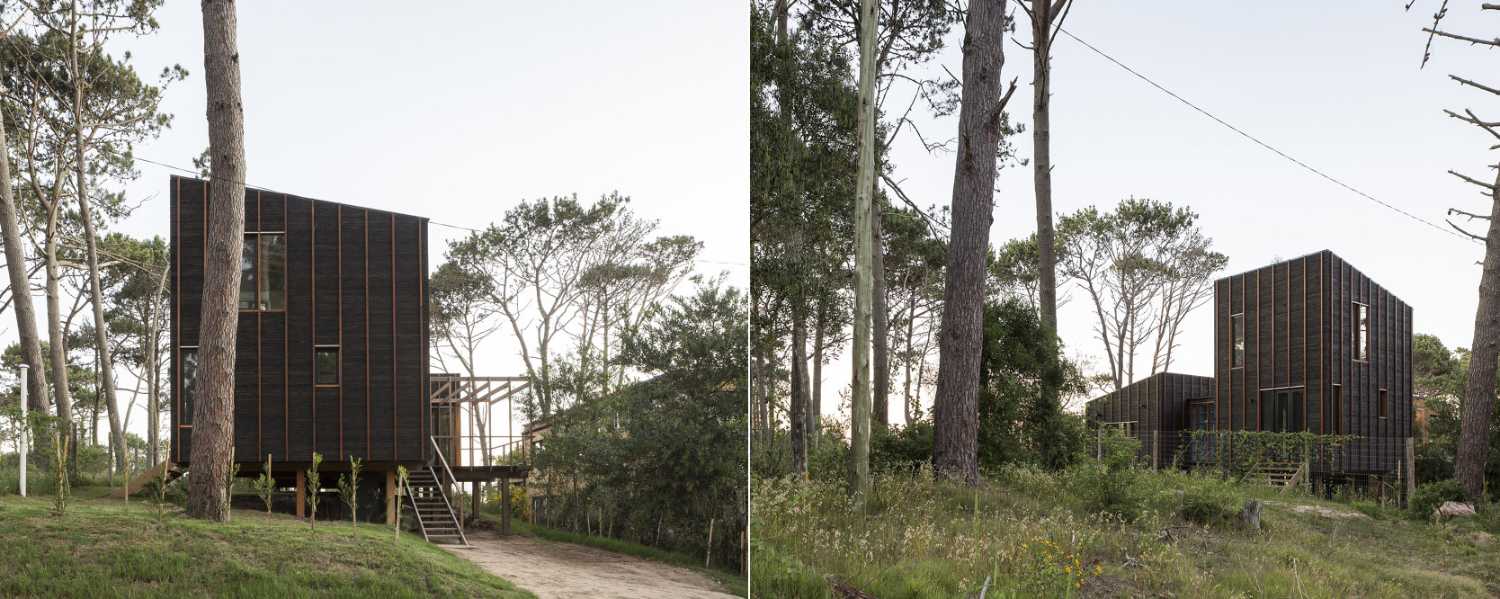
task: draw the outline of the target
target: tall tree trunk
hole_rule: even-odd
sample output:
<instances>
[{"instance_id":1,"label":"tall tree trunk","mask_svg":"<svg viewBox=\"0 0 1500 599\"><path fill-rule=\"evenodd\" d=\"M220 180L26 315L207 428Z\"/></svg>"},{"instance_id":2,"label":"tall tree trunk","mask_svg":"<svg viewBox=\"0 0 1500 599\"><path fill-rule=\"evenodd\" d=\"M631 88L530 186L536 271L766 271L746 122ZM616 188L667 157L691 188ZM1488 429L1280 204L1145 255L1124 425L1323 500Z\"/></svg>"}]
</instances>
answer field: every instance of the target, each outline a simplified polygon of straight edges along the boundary
<instances>
[{"instance_id":1,"label":"tall tree trunk","mask_svg":"<svg viewBox=\"0 0 1500 599\"><path fill-rule=\"evenodd\" d=\"M859 101L857 149L858 161L856 186L855 221L856 266L854 279L855 299L852 360L854 372L851 399L851 448L848 467L848 486L856 508L863 509L869 482L869 452L871 408L870 352L873 287L872 275L873 257L873 194L875 175L875 122L876 118L874 84L877 73L875 51L878 11L876 0L861 0L859 11Z\"/></svg>"},{"instance_id":2,"label":"tall tree trunk","mask_svg":"<svg viewBox=\"0 0 1500 599\"><path fill-rule=\"evenodd\" d=\"M812 448L816 448L819 442L821 425L822 367L827 346L826 333L828 313L828 308L826 300L819 298L816 316L816 322L814 326L814 349L812 358L810 388L810 402L808 418L808 430Z\"/></svg>"},{"instance_id":3,"label":"tall tree trunk","mask_svg":"<svg viewBox=\"0 0 1500 599\"><path fill-rule=\"evenodd\" d=\"M79 63L79 43L81 33L78 28L77 0L70 4L70 42L69 65L73 80L73 103L75 170L75 185L81 220L84 228L87 266L94 323L96 350L96 366L99 372L96 396L105 403L110 430L110 445L114 454L116 469L124 473L126 461L124 435L118 410L111 355L108 342L108 324L104 317L104 306L98 266L97 238L92 218L91 203L88 196L86 150L82 113L84 109L83 90L84 82Z\"/></svg>"},{"instance_id":4,"label":"tall tree trunk","mask_svg":"<svg viewBox=\"0 0 1500 599\"><path fill-rule=\"evenodd\" d=\"M912 393L912 366L914 357L913 348L914 337L913 332L915 320L916 294L914 290L908 295L906 313L905 350L905 360L903 360L904 376L903 404L904 420L908 427L914 420L913 407L914 403Z\"/></svg>"},{"instance_id":5,"label":"tall tree trunk","mask_svg":"<svg viewBox=\"0 0 1500 599\"><path fill-rule=\"evenodd\" d=\"M28 367L28 405L30 410L39 414L47 413L47 392L45 370L39 340L24 247L21 240L15 200L11 185L8 152L0 152L0 237L3 241L5 257L13 301L22 360ZM0 118L0 149L9 148L3 118Z\"/></svg>"},{"instance_id":6,"label":"tall tree trunk","mask_svg":"<svg viewBox=\"0 0 1500 599\"><path fill-rule=\"evenodd\" d=\"M788 31L789 9L787 0L777 0L775 7L778 65L781 80L779 102L781 128L788 154L783 156L780 165L780 190L795 208L796 218L789 233L788 248L794 272L800 277L807 275L803 270L806 250L804 236L805 223L797 191L795 153L790 150L796 146L789 83L795 75L791 43ZM791 378L790 403L788 411L793 472L807 478L808 418L807 330L807 294L802 278L792 282L791 296L792 338L790 373Z\"/></svg>"},{"instance_id":7,"label":"tall tree trunk","mask_svg":"<svg viewBox=\"0 0 1500 599\"><path fill-rule=\"evenodd\" d=\"M1461 427L1455 475L1470 499L1477 501L1483 497L1485 469L1489 451L1489 440L1495 390L1497 363L1500 358L1500 170L1497 170L1495 186L1490 189L1492 203L1475 320L1470 363L1462 406Z\"/></svg>"},{"instance_id":8,"label":"tall tree trunk","mask_svg":"<svg viewBox=\"0 0 1500 599\"><path fill-rule=\"evenodd\" d=\"M1038 409L1049 411L1060 405L1061 366L1058 357L1055 236L1053 222L1050 146L1050 71L1051 45L1054 17L1052 0L1040 0L1033 3L1032 18L1034 80L1033 85L1033 144L1034 190L1036 206L1038 265L1038 309L1047 350L1045 367L1048 373L1041 381ZM1055 455L1054 451L1044 451L1045 455Z\"/></svg>"},{"instance_id":9,"label":"tall tree trunk","mask_svg":"<svg viewBox=\"0 0 1500 599\"><path fill-rule=\"evenodd\" d=\"M975 0L969 7L964 40L958 150L952 196L952 224L941 326L939 368L935 404L935 432L933 462L937 474L975 485L978 481L977 446L978 412L977 401L983 333L985 265L992 214L996 160L1004 107L1000 76L1004 61L1003 40L1006 0Z\"/></svg>"},{"instance_id":10,"label":"tall tree trunk","mask_svg":"<svg viewBox=\"0 0 1500 599\"><path fill-rule=\"evenodd\" d=\"M1044 329L1056 332L1057 320L1055 238L1053 222L1050 147L1050 68L1051 34L1054 17L1050 1L1038 1L1033 4L1033 56L1034 60L1033 157L1037 228L1038 266L1038 292L1040 319Z\"/></svg>"},{"instance_id":11,"label":"tall tree trunk","mask_svg":"<svg viewBox=\"0 0 1500 599\"><path fill-rule=\"evenodd\" d=\"M194 409L188 513L194 517L225 522L229 517L225 482L231 465L234 436L233 425L233 373L238 312L237 299L244 228L244 183L246 176L243 112L236 33L236 9L234 0L202 0L208 126L212 161L209 221L206 244L200 337L200 370Z\"/></svg>"},{"instance_id":12,"label":"tall tree trunk","mask_svg":"<svg viewBox=\"0 0 1500 599\"><path fill-rule=\"evenodd\" d=\"M59 269L57 220L60 207L54 206L49 217L45 240L45 261L49 354L53 383L52 387L61 436L68 441L68 469L70 476L76 476L76 453L77 443L74 434L73 408L68 371L66 329L63 325L60 301L60 273Z\"/></svg>"},{"instance_id":13,"label":"tall tree trunk","mask_svg":"<svg viewBox=\"0 0 1500 599\"><path fill-rule=\"evenodd\" d=\"M889 357L889 312L883 255L882 232L882 211L878 195L872 191L871 239L872 243L873 357L873 421L883 428L889 428L889 413L890 370Z\"/></svg>"}]
</instances>

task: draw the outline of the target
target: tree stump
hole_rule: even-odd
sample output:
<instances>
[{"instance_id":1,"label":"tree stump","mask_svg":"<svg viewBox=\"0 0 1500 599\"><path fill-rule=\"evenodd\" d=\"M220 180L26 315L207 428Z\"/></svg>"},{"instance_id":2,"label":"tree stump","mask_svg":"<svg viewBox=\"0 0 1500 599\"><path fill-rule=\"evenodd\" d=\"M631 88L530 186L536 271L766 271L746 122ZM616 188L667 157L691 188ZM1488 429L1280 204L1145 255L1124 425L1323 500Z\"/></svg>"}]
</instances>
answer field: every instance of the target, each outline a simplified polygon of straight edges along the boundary
<instances>
[{"instance_id":1,"label":"tree stump","mask_svg":"<svg viewBox=\"0 0 1500 599\"><path fill-rule=\"evenodd\" d=\"M1253 530L1257 531L1261 529L1261 523L1260 521L1263 505L1259 500L1252 499L1247 501L1241 513L1241 519L1249 530Z\"/></svg>"}]
</instances>

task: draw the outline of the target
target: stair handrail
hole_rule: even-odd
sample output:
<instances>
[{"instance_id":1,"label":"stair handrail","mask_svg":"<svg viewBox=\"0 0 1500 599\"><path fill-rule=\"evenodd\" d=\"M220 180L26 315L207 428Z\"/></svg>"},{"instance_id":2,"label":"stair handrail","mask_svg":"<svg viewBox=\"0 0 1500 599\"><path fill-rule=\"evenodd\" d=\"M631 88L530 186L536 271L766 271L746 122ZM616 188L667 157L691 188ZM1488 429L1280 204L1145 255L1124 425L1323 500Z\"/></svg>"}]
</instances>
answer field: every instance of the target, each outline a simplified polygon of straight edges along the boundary
<instances>
[{"instance_id":1,"label":"stair handrail","mask_svg":"<svg viewBox=\"0 0 1500 599\"><path fill-rule=\"evenodd\" d=\"M443 472L452 484L457 485L458 483L443 455L440 447L434 438L430 436L429 439L434 449ZM451 515L453 512L453 507L446 495L445 485L441 481L437 481L439 494L443 499L444 503ZM455 517L455 522L460 537L466 547L468 544L463 531L463 523L461 518Z\"/></svg>"},{"instance_id":2,"label":"stair handrail","mask_svg":"<svg viewBox=\"0 0 1500 599\"><path fill-rule=\"evenodd\" d=\"M420 510L415 497L408 485L401 489L411 506L414 518L416 519L420 531L427 542L432 542L426 530L425 523L422 519Z\"/></svg>"}]
</instances>

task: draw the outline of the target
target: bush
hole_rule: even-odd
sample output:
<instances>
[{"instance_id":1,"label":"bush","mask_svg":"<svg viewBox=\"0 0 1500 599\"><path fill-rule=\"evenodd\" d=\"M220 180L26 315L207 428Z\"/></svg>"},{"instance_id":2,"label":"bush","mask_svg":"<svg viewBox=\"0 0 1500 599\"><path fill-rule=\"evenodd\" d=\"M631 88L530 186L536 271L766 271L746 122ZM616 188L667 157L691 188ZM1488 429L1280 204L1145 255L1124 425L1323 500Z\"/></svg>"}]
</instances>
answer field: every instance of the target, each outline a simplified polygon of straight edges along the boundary
<instances>
[{"instance_id":1,"label":"bush","mask_svg":"<svg viewBox=\"0 0 1500 599\"><path fill-rule=\"evenodd\" d=\"M1101 462L1089 462L1070 468L1064 475L1067 484L1081 511L1091 514L1105 514L1117 517L1125 521L1133 521L1141 514L1145 497L1141 487L1138 474L1133 467L1113 469Z\"/></svg>"},{"instance_id":2,"label":"bush","mask_svg":"<svg viewBox=\"0 0 1500 599\"><path fill-rule=\"evenodd\" d=\"M922 464L928 463L932 454L933 440L933 423L929 420L920 420L895 430L876 426L871 439L870 467L872 472L883 473L901 473L910 474L919 470Z\"/></svg>"},{"instance_id":3,"label":"bush","mask_svg":"<svg viewBox=\"0 0 1500 599\"><path fill-rule=\"evenodd\" d=\"M1184 520L1206 526L1219 526L1233 524L1238 516L1239 505L1242 498L1232 485L1220 480L1201 476L1184 476L1187 483L1183 486L1180 502L1176 510L1177 515Z\"/></svg>"},{"instance_id":4,"label":"bush","mask_svg":"<svg viewBox=\"0 0 1500 599\"><path fill-rule=\"evenodd\" d=\"M1450 479L1420 485L1408 503L1410 514L1415 519L1426 519L1431 518L1433 512L1445 501L1465 502L1465 495L1461 485L1455 480Z\"/></svg>"}]
</instances>

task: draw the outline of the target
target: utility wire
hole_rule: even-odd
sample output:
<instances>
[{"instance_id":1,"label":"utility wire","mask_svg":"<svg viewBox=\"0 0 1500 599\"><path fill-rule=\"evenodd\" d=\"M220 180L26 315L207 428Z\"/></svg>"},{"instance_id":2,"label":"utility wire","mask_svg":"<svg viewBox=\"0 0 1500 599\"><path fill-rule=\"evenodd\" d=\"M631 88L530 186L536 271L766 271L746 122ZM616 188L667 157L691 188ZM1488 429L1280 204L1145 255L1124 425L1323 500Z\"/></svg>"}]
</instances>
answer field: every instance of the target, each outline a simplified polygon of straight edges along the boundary
<instances>
[{"instance_id":1,"label":"utility wire","mask_svg":"<svg viewBox=\"0 0 1500 599\"><path fill-rule=\"evenodd\" d=\"M1478 243L1478 240L1464 237L1457 233L1379 199L1294 157L1237 127L1158 83L1096 47L1081 39L1067 30L1059 27L1059 31L1100 56L1153 87L1241 136L1306 170L1355 194L1417 222L1459 239Z\"/></svg>"}]
</instances>

